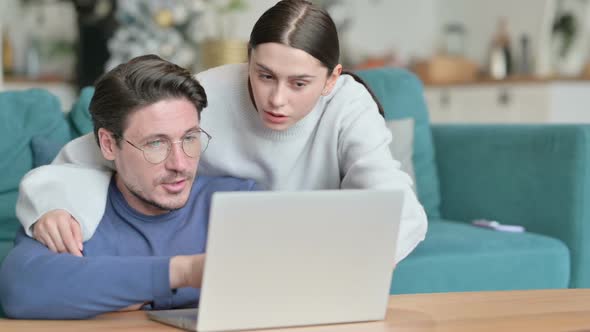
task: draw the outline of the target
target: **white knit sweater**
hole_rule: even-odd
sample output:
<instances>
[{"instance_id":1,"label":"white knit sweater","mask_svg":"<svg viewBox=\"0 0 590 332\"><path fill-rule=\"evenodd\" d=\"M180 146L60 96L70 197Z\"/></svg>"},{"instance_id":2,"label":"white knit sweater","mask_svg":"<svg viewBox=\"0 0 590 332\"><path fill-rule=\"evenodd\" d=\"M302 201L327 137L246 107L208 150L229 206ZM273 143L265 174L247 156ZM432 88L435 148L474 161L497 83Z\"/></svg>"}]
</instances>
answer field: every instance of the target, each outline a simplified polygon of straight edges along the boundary
<instances>
[{"instance_id":1,"label":"white knit sweater","mask_svg":"<svg viewBox=\"0 0 590 332\"><path fill-rule=\"evenodd\" d=\"M214 136L201 159L198 174L230 176L253 179L263 188L271 190L370 189L401 189L406 192L397 251L397 262L407 256L424 237L427 229L426 216L412 189L410 177L399 169L399 163L392 158L389 148L391 135L371 96L365 88L348 75L341 75L330 95L320 98L313 111L292 127L284 131L276 131L265 127L256 113L247 88L247 67L244 63L219 67L200 73L197 77L206 90L209 106L202 112L201 127ZM111 164L102 158L93 136L89 134L71 142L64 147L52 165L32 170L22 181L17 210L18 218L29 233L30 227L43 213L56 208L66 209L80 222L85 240L92 236L102 216L105 205Z\"/></svg>"}]
</instances>

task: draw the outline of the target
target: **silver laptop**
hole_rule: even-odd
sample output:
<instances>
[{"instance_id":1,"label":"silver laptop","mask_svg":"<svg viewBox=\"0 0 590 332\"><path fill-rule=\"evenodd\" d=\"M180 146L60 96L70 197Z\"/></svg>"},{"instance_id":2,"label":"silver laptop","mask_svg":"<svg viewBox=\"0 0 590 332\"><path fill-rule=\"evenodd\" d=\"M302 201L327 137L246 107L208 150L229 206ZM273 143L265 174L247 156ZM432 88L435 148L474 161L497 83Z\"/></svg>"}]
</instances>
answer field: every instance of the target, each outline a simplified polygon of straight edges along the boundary
<instances>
[{"instance_id":1,"label":"silver laptop","mask_svg":"<svg viewBox=\"0 0 590 332\"><path fill-rule=\"evenodd\" d=\"M152 311L147 314L152 319L189 330L206 331L240 330L382 320L385 318L393 269L403 198L403 191L336 190L331 191L279 192L235 192L214 194L211 208L206 260L198 312L194 309Z\"/></svg>"}]
</instances>

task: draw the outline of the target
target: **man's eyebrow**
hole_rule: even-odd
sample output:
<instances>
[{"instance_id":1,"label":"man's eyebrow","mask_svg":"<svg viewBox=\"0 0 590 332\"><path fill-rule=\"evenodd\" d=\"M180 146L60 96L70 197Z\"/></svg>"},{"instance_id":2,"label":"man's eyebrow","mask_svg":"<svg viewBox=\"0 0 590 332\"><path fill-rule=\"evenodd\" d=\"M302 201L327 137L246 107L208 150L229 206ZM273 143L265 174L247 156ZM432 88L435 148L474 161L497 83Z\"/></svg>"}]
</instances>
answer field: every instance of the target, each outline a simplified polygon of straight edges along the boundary
<instances>
[{"instance_id":1,"label":"man's eyebrow","mask_svg":"<svg viewBox=\"0 0 590 332\"><path fill-rule=\"evenodd\" d=\"M202 129L198 126L193 126L195 127L190 128L185 131L185 134L190 133L188 132L198 131Z\"/></svg>"},{"instance_id":2,"label":"man's eyebrow","mask_svg":"<svg viewBox=\"0 0 590 332\"><path fill-rule=\"evenodd\" d=\"M157 138L165 138L171 140L171 139L168 135L161 133L154 133L149 135L148 135L141 139L143 141L150 139ZM201 127L195 126L188 129L184 132L183 136L187 134L192 132L199 131Z\"/></svg>"},{"instance_id":3,"label":"man's eyebrow","mask_svg":"<svg viewBox=\"0 0 590 332\"><path fill-rule=\"evenodd\" d=\"M299 75L293 75L289 76L289 78L294 79L312 79L316 77L313 75L305 74L301 74ZM276 74L269 68L259 63L255 63L258 68L268 72L274 76L276 76Z\"/></svg>"}]
</instances>

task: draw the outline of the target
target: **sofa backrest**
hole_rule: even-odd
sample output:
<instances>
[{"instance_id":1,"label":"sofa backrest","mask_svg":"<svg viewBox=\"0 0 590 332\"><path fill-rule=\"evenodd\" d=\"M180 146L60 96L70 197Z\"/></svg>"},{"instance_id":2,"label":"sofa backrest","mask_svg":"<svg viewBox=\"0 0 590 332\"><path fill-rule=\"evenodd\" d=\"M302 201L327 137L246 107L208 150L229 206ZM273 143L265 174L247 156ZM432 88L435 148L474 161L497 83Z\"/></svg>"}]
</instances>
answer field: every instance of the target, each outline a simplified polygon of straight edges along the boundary
<instances>
[{"instance_id":1,"label":"sofa backrest","mask_svg":"<svg viewBox=\"0 0 590 332\"><path fill-rule=\"evenodd\" d=\"M15 211L19 183L23 176L37 164L42 156L38 153L34 153L35 149L44 144L53 144L62 146L71 139L70 128L66 121L58 98L45 90L37 89L22 91L12 91L0 92L0 153L1 157L0 162L0 241L12 241L19 224L16 218ZM33 141L37 142L38 146L32 145Z\"/></svg>"},{"instance_id":2,"label":"sofa backrest","mask_svg":"<svg viewBox=\"0 0 590 332\"><path fill-rule=\"evenodd\" d=\"M435 154L430 125L428 110L424 99L422 83L417 77L405 69L384 67L383 68L364 70L357 73L370 87L383 106L386 121L408 118L413 118L415 126L414 131L413 148L414 148L412 157L418 198L423 205L429 218L440 218L440 196L439 183L435 161Z\"/></svg>"},{"instance_id":3,"label":"sofa backrest","mask_svg":"<svg viewBox=\"0 0 590 332\"><path fill-rule=\"evenodd\" d=\"M79 97L73 105L70 111L67 116L69 123L72 128L72 134L74 138L81 136L93 131L93 125L89 109L90 102L94 93L94 87L89 86L82 89L80 93Z\"/></svg>"}]
</instances>

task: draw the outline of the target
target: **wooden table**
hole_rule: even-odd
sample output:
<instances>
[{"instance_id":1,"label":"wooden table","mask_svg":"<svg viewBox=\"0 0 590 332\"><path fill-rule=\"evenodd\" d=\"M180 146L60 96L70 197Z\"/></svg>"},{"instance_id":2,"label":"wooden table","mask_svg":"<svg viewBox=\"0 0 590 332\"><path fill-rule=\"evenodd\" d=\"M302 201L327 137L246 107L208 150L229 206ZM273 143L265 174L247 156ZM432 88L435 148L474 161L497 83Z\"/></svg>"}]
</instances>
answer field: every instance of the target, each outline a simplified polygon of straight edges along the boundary
<instances>
[{"instance_id":1,"label":"wooden table","mask_svg":"<svg viewBox=\"0 0 590 332\"><path fill-rule=\"evenodd\" d=\"M395 332L436 331L472 332L489 331L560 331L577 332L590 331L590 289L578 289L576 290L551 290L496 292L450 293L430 294L400 295L391 296L386 320L377 322L332 325L264 331L315 332L391 331ZM143 312L104 314L95 319L83 321L48 321L0 320L0 331L115 331L173 331L177 329L149 321Z\"/></svg>"}]
</instances>

